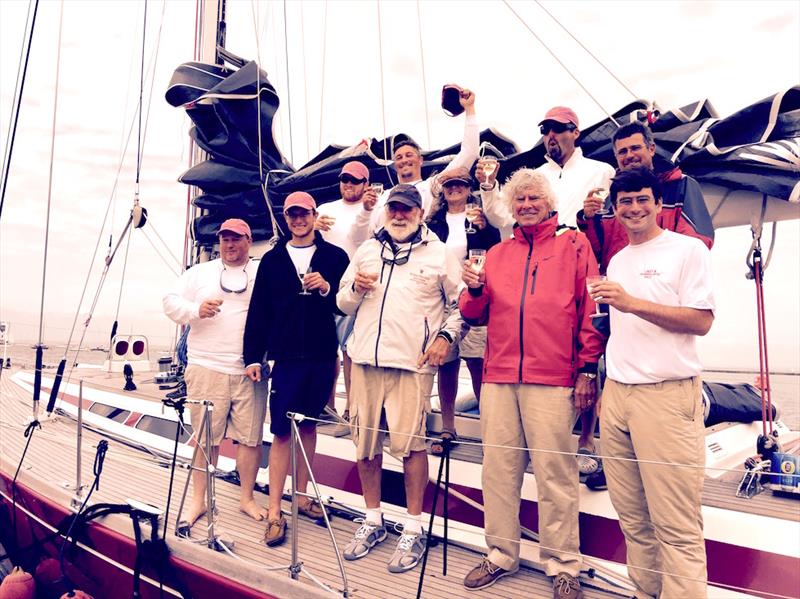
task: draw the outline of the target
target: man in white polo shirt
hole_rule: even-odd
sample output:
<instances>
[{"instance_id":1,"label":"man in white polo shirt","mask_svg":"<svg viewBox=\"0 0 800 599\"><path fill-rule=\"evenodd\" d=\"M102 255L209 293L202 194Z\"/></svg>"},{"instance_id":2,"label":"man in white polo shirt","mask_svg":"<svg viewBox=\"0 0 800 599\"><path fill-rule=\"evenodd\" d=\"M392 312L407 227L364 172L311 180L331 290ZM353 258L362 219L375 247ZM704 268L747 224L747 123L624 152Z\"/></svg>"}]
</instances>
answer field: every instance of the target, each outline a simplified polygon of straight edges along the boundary
<instances>
[{"instance_id":1,"label":"man in white polo shirt","mask_svg":"<svg viewBox=\"0 0 800 599\"><path fill-rule=\"evenodd\" d=\"M267 515L266 510L255 502L253 490L261 455L263 426L266 410L266 393L257 391L253 382L246 376L243 358L243 334L258 264L247 255L253 242L250 227L242 219L228 219L219 227L220 258L197 264L183 273L171 290L163 299L164 312L175 323L191 325L188 340L188 363L185 373L188 398L192 400L208 400L213 402L211 429L211 462L216 465L221 441L225 436L238 443L236 461L241 485L240 510L256 520L263 520ZM183 527L189 529L206 511L206 460L202 451L197 453L192 474L193 496L183 519ZM202 447L205 441L200 429L203 412L202 406L191 405L192 426Z\"/></svg>"},{"instance_id":2,"label":"man in white polo shirt","mask_svg":"<svg viewBox=\"0 0 800 599\"><path fill-rule=\"evenodd\" d=\"M701 505L705 457L705 435L700 376L702 368L695 346L695 338L707 334L714 320L710 251L700 240L659 228L657 218L663 207L659 179L648 168L640 167L616 174L610 190L617 218L627 231L629 244L612 257L608 267L608 280L590 287L592 299L610 306L611 334L606 350L607 378L602 396L601 435L608 488L626 540L629 577L636 585L636 597L682 597L695 599L706 597L706 562Z\"/></svg>"}]
</instances>

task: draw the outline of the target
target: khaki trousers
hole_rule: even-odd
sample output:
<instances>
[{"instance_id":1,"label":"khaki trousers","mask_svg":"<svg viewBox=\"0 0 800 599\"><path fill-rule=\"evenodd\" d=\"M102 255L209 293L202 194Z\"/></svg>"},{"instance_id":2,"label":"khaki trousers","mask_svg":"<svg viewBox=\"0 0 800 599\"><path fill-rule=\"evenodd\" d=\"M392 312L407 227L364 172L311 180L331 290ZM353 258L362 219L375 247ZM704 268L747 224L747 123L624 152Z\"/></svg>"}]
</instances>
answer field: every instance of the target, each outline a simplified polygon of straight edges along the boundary
<instances>
[{"instance_id":1,"label":"khaki trousers","mask_svg":"<svg viewBox=\"0 0 800 599\"><path fill-rule=\"evenodd\" d=\"M601 441L604 454L612 459L603 460L610 496L626 540L629 576L637 588L637 598L651 597L699 599L707 596L707 574L701 503L705 458L705 437L700 377L686 379L650 384L626 385L607 379L602 397ZM622 458L695 465L700 468L642 463L612 458Z\"/></svg>"},{"instance_id":2,"label":"khaki trousers","mask_svg":"<svg viewBox=\"0 0 800 599\"><path fill-rule=\"evenodd\" d=\"M507 570L517 569L519 562L520 523L519 518L521 488L524 472L530 456L535 474L538 494L538 528L541 548L540 557L547 574L551 577L563 572L578 576L582 562L579 550L578 508L579 478L571 432L577 417L572 402L573 388L525 384L504 384L484 383L481 393L481 429L485 446L482 473L486 541L489 548L488 559L495 565ZM527 447L528 451L492 446ZM535 449L554 450L565 454L535 451Z\"/></svg>"}]
</instances>

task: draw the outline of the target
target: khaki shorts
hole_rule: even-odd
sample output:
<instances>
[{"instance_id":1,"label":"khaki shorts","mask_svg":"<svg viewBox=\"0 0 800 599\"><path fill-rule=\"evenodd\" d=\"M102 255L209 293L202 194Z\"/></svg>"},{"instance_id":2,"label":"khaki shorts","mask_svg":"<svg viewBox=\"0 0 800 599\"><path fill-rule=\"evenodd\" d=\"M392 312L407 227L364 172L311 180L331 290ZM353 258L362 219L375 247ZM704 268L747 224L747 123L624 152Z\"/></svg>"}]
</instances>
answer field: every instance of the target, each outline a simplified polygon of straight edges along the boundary
<instances>
[{"instance_id":1,"label":"khaki shorts","mask_svg":"<svg viewBox=\"0 0 800 599\"><path fill-rule=\"evenodd\" d=\"M479 327L471 327L466 335L462 338L458 344L452 344L448 355L445 359L445 364L459 358L478 358L482 359L484 356L487 338L487 327L481 326Z\"/></svg>"},{"instance_id":2,"label":"khaki shorts","mask_svg":"<svg viewBox=\"0 0 800 599\"><path fill-rule=\"evenodd\" d=\"M213 402L211 429L211 444L218 447L225 436L245 446L254 447L261 444L266 410L266 386L265 382L253 383L246 375L231 375L214 371L197 365L188 365L184 375L187 387L187 398L194 401L207 400ZM190 407L192 428L197 432L198 442L203 443L205 438L200 428L204 412L204 406L191 403Z\"/></svg>"},{"instance_id":3,"label":"khaki shorts","mask_svg":"<svg viewBox=\"0 0 800 599\"><path fill-rule=\"evenodd\" d=\"M379 368L353 363L351 373L350 396L350 420L352 436L357 448L356 459L371 459L382 453L385 428L389 430L389 453L396 458L408 457L413 451L426 451L426 416L430 411L430 398L434 374L423 374L411 371L391 368Z\"/></svg>"}]
</instances>

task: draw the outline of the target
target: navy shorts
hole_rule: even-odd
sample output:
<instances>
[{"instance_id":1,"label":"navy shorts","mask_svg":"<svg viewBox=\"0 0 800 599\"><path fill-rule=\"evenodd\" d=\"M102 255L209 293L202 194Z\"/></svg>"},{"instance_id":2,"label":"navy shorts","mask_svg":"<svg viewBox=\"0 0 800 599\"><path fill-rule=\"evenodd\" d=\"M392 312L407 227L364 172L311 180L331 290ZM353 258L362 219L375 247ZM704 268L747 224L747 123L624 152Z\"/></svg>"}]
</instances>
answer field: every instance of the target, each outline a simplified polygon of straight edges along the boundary
<instances>
[{"instance_id":1,"label":"navy shorts","mask_svg":"<svg viewBox=\"0 0 800 599\"><path fill-rule=\"evenodd\" d=\"M310 417L317 418L323 410L331 394L335 380L337 356L329 359L319 360L300 360L276 361L271 373L271 385L269 397L270 431L273 435L288 435L291 431L290 420L286 417L287 412L295 412Z\"/></svg>"}]
</instances>

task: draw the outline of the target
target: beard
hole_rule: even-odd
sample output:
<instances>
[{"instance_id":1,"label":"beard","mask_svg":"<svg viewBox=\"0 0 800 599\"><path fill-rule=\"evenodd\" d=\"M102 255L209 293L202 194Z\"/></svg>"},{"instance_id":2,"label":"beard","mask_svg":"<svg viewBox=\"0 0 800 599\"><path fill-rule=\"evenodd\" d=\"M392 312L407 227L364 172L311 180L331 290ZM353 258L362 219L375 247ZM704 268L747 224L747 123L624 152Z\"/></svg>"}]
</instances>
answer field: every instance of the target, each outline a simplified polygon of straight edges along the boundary
<instances>
[{"instance_id":1,"label":"beard","mask_svg":"<svg viewBox=\"0 0 800 599\"><path fill-rule=\"evenodd\" d=\"M389 220L385 225L385 229L395 243L407 242L417 231L422 220L418 218L417 219L397 221Z\"/></svg>"}]
</instances>

